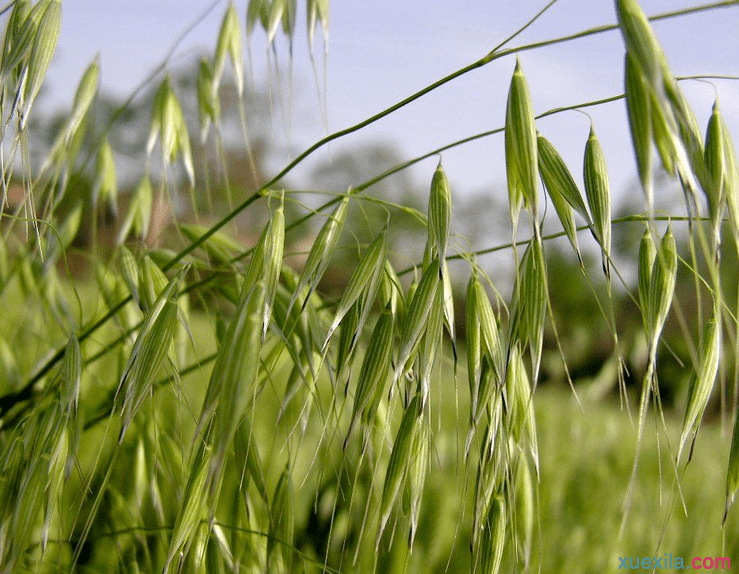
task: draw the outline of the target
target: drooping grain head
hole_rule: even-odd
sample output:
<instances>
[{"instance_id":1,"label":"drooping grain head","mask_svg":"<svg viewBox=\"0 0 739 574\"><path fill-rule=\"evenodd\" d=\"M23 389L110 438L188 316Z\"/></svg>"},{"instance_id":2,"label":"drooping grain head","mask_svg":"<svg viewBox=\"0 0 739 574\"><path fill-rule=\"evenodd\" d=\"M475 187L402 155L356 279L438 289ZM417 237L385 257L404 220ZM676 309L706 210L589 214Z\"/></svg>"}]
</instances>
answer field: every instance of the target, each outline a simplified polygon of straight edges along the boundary
<instances>
[{"instance_id":1,"label":"drooping grain head","mask_svg":"<svg viewBox=\"0 0 739 574\"><path fill-rule=\"evenodd\" d=\"M584 178L586 195L593 223L596 238L600 245L603 255L603 266L606 276L610 277L611 223L610 191L608 174L603 151L592 125L591 127L585 151L584 166Z\"/></svg>"},{"instance_id":2,"label":"drooping grain head","mask_svg":"<svg viewBox=\"0 0 739 574\"><path fill-rule=\"evenodd\" d=\"M347 435L347 442L357 421L361 418L368 427L384 394L386 377L391 368L391 363L393 344L394 318L389 307L386 307L375 324L361 367L355 393L350 426Z\"/></svg>"},{"instance_id":3,"label":"drooping grain head","mask_svg":"<svg viewBox=\"0 0 739 574\"><path fill-rule=\"evenodd\" d=\"M312 50L313 42L316 26L320 22L324 35L324 42L327 42L329 22L329 0L307 0L307 12L308 10L307 24L309 44L310 49Z\"/></svg>"},{"instance_id":4,"label":"drooping grain head","mask_svg":"<svg viewBox=\"0 0 739 574\"><path fill-rule=\"evenodd\" d=\"M119 438L119 443L123 441L125 435L136 414L149 394L165 355L170 351L174 333L177 323L178 310L177 299L187 269L183 269L167 285L158 296L148 311L126 365L116 393L122 400L120 411L122 429Z\"/></svg>"},{"instance_id":5,"label":"drooping grain head","mask_svg":"<svg viewBox=\"0 0 739 574\"><path fill-rule=\"evenodd\" d=\"M647 226L641 238L638 259L638 284L639 304L645 327L649 330L652 322L650 318L650 287L655 260L657 251L649 228Z\"/></svg>"},{"instance_id":6,"label":"drooping grain head","mask_svg":"<svg viewBox=\"0 0 739 574\"><path fill-rule=\"evenodd\" d=\"M540 134L537 139L538 159L539 172L546 190L549 194L563 228L579 260L581 259L577 237L577 231L574 216L575 209L590 224L590 217L580 191L564 161L551 143Z\"/></svg>"},{"instance_id":7,"label":"drooping grain head","mask_svg":"<svg viewBox=\"0 0 739 574\"><path fill-rule=\"evenodd\" d=\"M42 11L36 30L28 62L27 77L25 84L24 103L21 120L21 129L24 129L31 108L43 84L49 66L53 57L61 28L61 0L43 0L35 6L34 10L41 6Z\"/></svg>"},{"instance_id":8,"label":"drooping grain head","mask_svg":"<svg viewBox=\"0 0 739 574\"><path fill-rule=\"evenodd\" d=\"M414 456L413 449L415 430L417 426L417 420L421 415L421 400L420 396L414 396L405 412L393 444L392 450L385 477L379 511L380 515L376 545L378 547L383 533L386 527L392 512L398 501L407 476L409 466Z\"/></svg>"},{"instance_id":9,"label":"drooping grain head","mask_svg":"<svg viewBox=\"0 0 739 574\"><path fill-rule=\"evenodd\" d=\"M694 369L689 385L686 409L678 449L677 459L678 462L690 436L695 437L705 410L711 395L718 371L721 349L721 326L717 324L715 309L713 314L700 335L702 339L699 353L698 362Z\"/></svg>"},{"instance_id":10,"label":"drooping grain head","mask_svg":"<svg viewBox=\"0 0 739 574\"><path fill-rule=\"evenodd\" d=\"M94 98L97 93L99 76L99 66L96 59L85 71L75 94L73 106L70 116L67 122L65 137L66 145L70 145L72 139L85 118Z\"/></svg>"},{"instance_id":11,"label":"drooping grain head","mask_svg":"<svg viewBox=\"0 0 739 574\"><path fill-rule=\"evenodd\" d=\"M516 66L510 86L506 111L505 139L506 168L511 217L515 229L522 202L531 211L535 221L538 217L537 162L537 146L533 107L527 84L519 61L517 60Z\"/></svg>"},{"instance_id":12,"label":"drooping grain head","mask_svg":"<svg viewBox=\"0 0 739 574\"><path fill-rule=\"evenodd\" d=\"M211 100L218 100L218 89L224 69L226 57L230 59L239 98L243 96L244 78L243 51L240 26L235 6L230 2L222 22L216 47L213 69L213 80L211 86Z\"/></svg>"},{"instance_id":13,"label":"drooping grain head","mask_svg":"<svg viewBox=\"0 0 739 574\"><path fill-rule=\"evenodd\" d=\"M433 176L430 191L428 205L428 222L429 242L441 262L445 261L451 218L452 199L448 180L440 161Z\"/></svg>"},{"instance_id":14,"label":"drooping grain head","mask_svg":"<svg viewBox=\"0 0 739 574\"><path fill-rule=\"evenodd\" d=\"M127 214L121 226L117 240L118 244L124 243L131 232L142 241L146 239L149 234L149 229L152 218L153 194L153 189L148 175L144 175L136 187L131 197Z\"/></svg>"},{"instance_id":15,"label":"drooping grain head","mask_svg":"<svg viewBox=\"0 0 739 574\"><path fill-rule=\"evenodd\" d=\"M377 236L367 249L354 270L344 291L327 334L323 347L325 348L334 332L348 311L363 294L365 298L365 308L369 308L376 296L385 267L387 256L387 233L383 232Z\"/></svg>"},{"instance_id":16,"label":"drooping grain head","mask_svg":"<svg viewBox=\"0 0 739 574\"><path fill-rule=\"evenodd\" d=\"M407 363L417 348L427 325L427 321L436 297L436 291L443 288L443 284L439 275L439 261L436 257L426 269L410 302L403 324L397 360L397 365L394 382L398 381Z\"/></svg>"},{"instance_id":17,"label":"drooping grain head","mask_svg":"<svg viewBox=\"0 0 739 574\"><path fill-rule=\"evenodd\" d=\"M625 59L625 83L626 105L633 146L640 178L650 212L653 208L653 151L652 142L654 137L652 129L652 108L649 90L632 52L627 52Z\"/></svg>"},{"instance_id":18,"label":"drooping grain head","mask_svg":"<svg viewBox=\"0 0 739 574\"><path fill-rule=\"evenodd\" d=\"M174 162L179 154L182 158L185 170L191 185L194 185L194 170L187 126L180 103L172 87L170 79L168 75L159 86L154 98L149 134L146 147L147 153L151 154L157 141L160 139L164 164L168 165Z\"/></svg>"},{"instance_id":19,"label":"drooping grain head","mask_svg":"<svg viewBox=\"0 0 739 574\"><path fill-rule=\"evenodd\" d=\"M63 409L71 416L77 412L82 373L82 365L81 352L79 342L76 336L72 334L69 339L65 352L64 361L62 365L61 388L61 394L60 401Z\"/></svg>"},{"instance_id":20,"label":"drooping grain head","mask_svg":"<svg viewBox=\"0 0 739 574\"><path fill-rule=\"evenodd\" d=\"M205 57L200 60L197 82L197 94L199 121L201 130L200 135L201 143L205 143L211 123L217 126L219 124L221 113L217 87L215 85L213 70L211 64Z\"/></svg>"},{"instance_id":21,"label":"drooping grain head","mask_svg":"<svg viewBox=\"0 0 739 574\"><path fill-rule=\"evenodd\" d=\"M657 338L661 332L673 301L677 272L677 252L675 239L670 227L668 227L661 241L655 257L650 281L648 302L649 327L648 332L652 338L652 344L656 344Z\"/></svg>"},{"instance_id":22,"label":"drooping grain head","mask_svg":"<svg viewBox=\"0 0 739 574\"><path fill-rule=\"evenodd\" d=\"M703 181L703 187L707 197L710 217L712 222L715 241L719 241L716 236L720 233L719 227L726 198L724 188L726 177L726 154L724 149L723 122L719 109L718 100L715 101L706 134L704 157L706 169Z\"/></svg>"},{"instance_id":23,"label":"drooping grain head","mask_svg":"<svg viewBox=\"0 0 739 574\"><path fill-rule=\"evenodd\" d=\"M621 30L628 52L633 55L634 60L652 85L658 85L662 80L662 75L665 64L664 54L646 16L636 0L616 0L616 11Z\"/></svg>"},{"instance_id":24,"label":"drooping grain head","mask_svg":"<svg viewBox=\"0 0 739 574\"><path fill-rule=\"evenodd\" d=\"M104 203L115 213L117 210L117 195L118 191L116 171L112 148L106 136L99 149L96 160L95 173L95 184L93 190L93 204L97 206L100 203Z\"/></svg>"}]
</instances>

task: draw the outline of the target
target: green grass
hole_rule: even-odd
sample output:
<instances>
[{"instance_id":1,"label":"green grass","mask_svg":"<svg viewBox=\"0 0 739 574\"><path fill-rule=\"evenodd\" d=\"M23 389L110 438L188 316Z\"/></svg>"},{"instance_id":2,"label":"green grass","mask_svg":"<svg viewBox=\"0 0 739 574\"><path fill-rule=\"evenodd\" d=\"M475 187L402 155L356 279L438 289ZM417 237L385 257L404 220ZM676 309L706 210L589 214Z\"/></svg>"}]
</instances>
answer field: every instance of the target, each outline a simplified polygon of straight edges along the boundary
<instances>
[{"instance_id":1,"label":"green grass","mask_svg":"<svg viewBox=\"0 0 739 574\"><path fill-rule=\"evenodd\" d=\"M726 472L729 442L715 423L703 425L696 441L693 459L681 481L687 516L676 496L675 475L663 432L659 432L659 451L656 430L660 423L648 422L638 474L623 536L618 538L636 444L636 434L627 415L616 403L586 404L581 408L566 390L541 389L536 396L542 458L541 505L540 514L542 534L541 565L544 572L603 572L616 570L619 564L617 556L661 556L666 553L689 558L696 556L736 556L739 543L738 530L730 525L737 517L732 517L726 529L726 545L723 549L721 523L724 510L723 482ZM667 412L668 432L673 458L681 422L679 418Z\"/></svg>"}]
</instances>

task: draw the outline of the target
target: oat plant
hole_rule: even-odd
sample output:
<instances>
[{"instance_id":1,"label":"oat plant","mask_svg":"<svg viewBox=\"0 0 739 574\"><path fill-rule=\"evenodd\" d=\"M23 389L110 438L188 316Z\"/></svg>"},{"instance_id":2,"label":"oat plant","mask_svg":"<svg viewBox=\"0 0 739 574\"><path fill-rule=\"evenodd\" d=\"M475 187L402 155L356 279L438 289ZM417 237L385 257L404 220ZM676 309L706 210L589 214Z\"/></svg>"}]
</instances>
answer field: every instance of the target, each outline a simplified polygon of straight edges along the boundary
<instances>
[{"instance_id":1,"label":"oat plant","mask_svg":"<svg viewBox=\"0 0 739 574\"><path fill-rule=\"evenodd\" d=\"M191 94L171 80L168 59L140 88L154 93L140 179L117 218L116 231L107 246L98 229L105 213L114 215L121 200L112 140L117 121L95 133L90 126L98 96L99 63L93 61L83 76L65 123L42 163L30 161L31 114L56 45L62 14L61 0L15 0L4 9L5 33L0 64L2 199L0 264L0 572L444 572L555 571L545 505L555 491L547 481L571 469L542 467L556 452L549 415L537 421L537 392L545 364L560 360L576 401L582 388L566 367L570 350L559 337L550 294L550 240L565 235L580 274L571 280L590 285L613 344L614 388L634 432L617 440L629 453L631 468L602 486L618 491L621 522L604 554L618 551L643 533L639 470L659 460L662 513L642 538L655 543L645 552L662 555L671 514L697 512L686 483L705 413L714 402L733 431L724 483L705 484L705 490L722 490L723 519L711 525L723 553L736 548L734 499L739 488L739 322L739 304L728 285L724 254L739 251L739 163L717 99L706 127L699 125L637 0L615 0L617 23L550 40L515 46L519 30L482 57L366 120L320 139L247 195L232 189L226 216L198 212L196 197L207 192L207 176L194 158L192 128L197 121L201 143L222 141L221 87L231 82L238 98L240 130L252 162L251 125L246 109L244 50L251 56L251 32L262 27L270 45L282 34L292 43L300 12L306 16L311 59L316 29L328 36L329 0L251 0L227 5L213 52L201 60ZM316 151L389 115L477 68L513 66L503 125L409 159L365 181L347 181L345 190L305 209L304 194L285 188L285 178ZM623 94L536 114L525 72L527 52L599 34L620 34L624 45ZM444 169L443 152L481 138L503 138L511 241L474 252L452 229L452 211L459 197ZM614 219L607 159L592 124L580 165L568 165L539 124L540 118L624 99L644 201L639 211ZM427 213L383 200L388 216L365 243L351 242L352 208L374 200L373 185L421 161L428 169ZM690 353L680 423L661 400L660 359L673 350L664 336L670 320L680 323L679 338ZM636 389L629 387L614 300L623 293L640 312L646 349ZM426 246L410 267L399 265L389 238L395 212L410 213L427 232ZM169 201L184 188L195 219L171 224L165 249L149 241L155 200ZM639 224L643 238L631 257L638 274L623 273L611 240L623 226ZM347 248L358 255L339 296L330 293L324 279ZM685 201L665 212L654 175L658 168L675 180ZM491 251L511 252L513 285L498 280L481 259ZM250 240L235 235L234 219L260 206L268 215ZM655 21L719 9L736 16L736 1L703 4L650 18ZM296 264L296 230L314 229L302 262ZM70 257L81 255L89 274L73 274ZM197 101L198 118L187 117L186 99ZM78 239L89 225L93 237L86 248ZM596 271L586 262L594 252L602 262ZM92 182L79 196L80 176ZM554 0L532 17L543 19Z\"/></svg>"}]
</instances>

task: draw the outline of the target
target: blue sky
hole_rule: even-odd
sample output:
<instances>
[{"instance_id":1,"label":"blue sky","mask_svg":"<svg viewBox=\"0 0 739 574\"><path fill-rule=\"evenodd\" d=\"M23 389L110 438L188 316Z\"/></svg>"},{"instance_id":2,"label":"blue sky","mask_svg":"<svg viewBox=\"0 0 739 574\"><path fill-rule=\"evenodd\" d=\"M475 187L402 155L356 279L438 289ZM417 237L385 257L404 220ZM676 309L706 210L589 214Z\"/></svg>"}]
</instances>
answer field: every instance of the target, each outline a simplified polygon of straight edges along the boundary
<instances>
[{"instance_id":1,"label":"blue sky","mask_svg":"<svg viewBox=\"0 0 739 574\"><path fill-rule=\"evenodd\" d=\"M544 1L516 0L477 1L397 0L351 1L331 2L330 48L327 65L329 129L333 131L362 120L449 73L481 57L543 7ZM125 96L161 62L174 41L210 3L192 0L68 0L63 3L63 20L57 55L50 70L48 99L62 110L70 104L79 78L96 53L100 59L103 90ZM347 140L333 144L333 149L379 140L391 142L406 159L470 135L503 126L507 91L515 60L510 56L465 76ZM552 108L609 96L622 91L623 44L619 33L613 32L540 50L520 54L537 114ZM704 73L739 74L739 9L730 8L654 24L676 75ZM486 192L505 197L502 136L488 138L446 153L443 160L455 193ZM301 12L292 73L296 88L291 106L290 140L296 149L306 147L325 134L308 55ZM593 26L615 22L612 0L561 0L509 46L566 35ZM588 110L604 148L615 194L627 192L633 182L634 167L622 102ZM590 120L575 111L540 121L537 127L560 149L577 179L581 175L582 157ZM711 85L694 81L682 85L703 127L718 89L723 111L733 135L739 134L739 82L723 81ZM190 33L177 50L177 58L212 53L221 19L228 3L224 0ZM252 59L257 83L269 81L263 34L252 37ZM685 0L642 0L642 6L649 15L695 4ZM436 162L432 158L412 170L415 181L430 180ZM289 63L286 43L278 43L279 65L286 71ZM246 1L235 2L243 24ZM330 152L305 164L306 173ZM315 52L321 61L322 49L319 35ZM278 128L274 137L285 137L283 129Z\"/></svg>"}]
</instances>

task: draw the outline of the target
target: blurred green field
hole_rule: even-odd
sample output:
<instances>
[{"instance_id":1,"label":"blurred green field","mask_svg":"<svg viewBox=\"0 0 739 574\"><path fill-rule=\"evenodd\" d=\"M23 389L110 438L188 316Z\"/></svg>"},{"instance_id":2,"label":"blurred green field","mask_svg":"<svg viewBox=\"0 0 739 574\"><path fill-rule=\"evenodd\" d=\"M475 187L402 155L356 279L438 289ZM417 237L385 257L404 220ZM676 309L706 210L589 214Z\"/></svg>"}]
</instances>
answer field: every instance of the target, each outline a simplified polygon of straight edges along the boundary
<instances>
[{"instance_id":1,"label":"blurred green field","mask_svg":"<svg viewBox=\"0 0 739 574\"><path fill-rule=\"evenodd\" d=\"M535 396L542 470L540 489L541 553L541 572L602 572L616 570L620 563L617 556L661 556L666 553L687 558L695 556L725 556L736 558L739 548L736 509L731 512L727 521L725 543L721 525L724 508L724 488L730 439L715 424L704 424L698 435L692 460L685 471L680 467L682 492L686 510L680 502L670 450L664 433L651 417L642 447L638 473L622 538L618 534L623 514L622 510L632 469L636 445L636 435L626 412L621 411L617 403L587 404L581 410L567 390L541 389ZM674 445L678 437L681 421L666 413L669 444Z\"/></svg>"},{"instance_id":2,"label":"blurred green field","mask_svg":"<svg viewBox=\"0 0 739 574\"><path fill-rule=\"evenodd\" d=\"M621 411L617 397L579 405L568 387L551 385L537 390L534 399L536 409L541 475L538 487L539 513L534 535L535 554L531 557L530 571L549 573L585 573L617 571L620 564L619 557L658 557L668 554L684 557L686 563L694 556L726 556L735 560L739 554L739 517L735 508L730 511L725 531L720 527L724 510L724 489L730 437L722 433L717 423L704 423L698 435L692 460L687 468L680 467L683 504L676 486L674 466L664 431L651 415L644 437L635 485L622 535L619 531L636 449L636 432L626 411ZM428 478L420 536L424 555L412 557L415 572L444 572L452 546L459 498L463 489L463 482L450 458L440 457ZM469 549L455 547L448 572L460 572L469 570ZM670 445L674 445L679 435L681 418L665 413ZM505 551L502 572L524 571L509 545ZM445 451L454 442L454 431L450 423L446 433L435 437L438 452ZM442 419L453 423L454 407L447 402ZM465 539L465 527L460 526L460 538Z\"/></svg>"}]
</instances>

